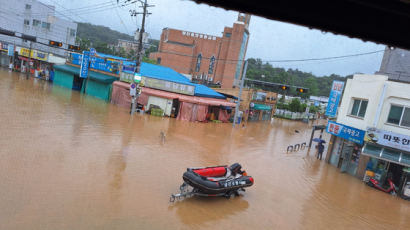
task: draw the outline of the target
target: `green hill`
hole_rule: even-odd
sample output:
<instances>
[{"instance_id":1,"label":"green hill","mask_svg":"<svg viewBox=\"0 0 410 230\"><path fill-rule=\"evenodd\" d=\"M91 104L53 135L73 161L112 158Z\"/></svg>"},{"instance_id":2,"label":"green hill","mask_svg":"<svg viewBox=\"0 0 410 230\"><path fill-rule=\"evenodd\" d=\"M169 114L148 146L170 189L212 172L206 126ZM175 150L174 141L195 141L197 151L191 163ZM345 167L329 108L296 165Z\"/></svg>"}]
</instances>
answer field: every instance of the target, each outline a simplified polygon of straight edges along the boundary
<instances>
[{"instance_id":1,"label":"green hill","mask_svg":"<svg viewBox=\"0 0 410 230\"><path fill-rule=\"evenodd\" d=\"M302 87L309 88L308 93L304 94L297 93L295 88L291 88L287 94L288 95L307 97L311 95L318 96L329 96L330 91L333 80L345 81L353 75L343 76L333 74L326 76L319 77L311 73L304 72L297 69L290 69L286 70L283 68L274 68L271 64L267 63L263 63L261 59L248 58L247 78L252 79L268 82L284 84L292 86L298 86ZM255 88L259 88L276 92L280 92L279 88L266 85L256 84L250 81L249 80L246 84L251 87Z\"/></svg>"}]
</instances>

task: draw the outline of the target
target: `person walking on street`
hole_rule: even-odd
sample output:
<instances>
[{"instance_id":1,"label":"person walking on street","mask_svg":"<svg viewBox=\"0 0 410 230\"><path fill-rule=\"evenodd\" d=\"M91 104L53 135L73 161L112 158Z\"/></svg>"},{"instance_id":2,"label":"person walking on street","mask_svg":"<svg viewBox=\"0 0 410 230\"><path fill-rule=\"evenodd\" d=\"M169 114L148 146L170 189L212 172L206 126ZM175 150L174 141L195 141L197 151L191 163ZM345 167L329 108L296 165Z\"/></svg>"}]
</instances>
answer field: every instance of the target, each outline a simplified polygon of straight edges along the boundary
<instances>
[{"instance_id":1,"label":"person walking on street","mask_svg":"<svg viewBox=\"0 0 410 230\"><path fill-rule=\"evenodd\" d=\"M318 146L318 150L317 159L321 159L320 160L322 159L322 155L324 150L324 147L323 142L319 142Z\"/></svg>"}]
</instances>

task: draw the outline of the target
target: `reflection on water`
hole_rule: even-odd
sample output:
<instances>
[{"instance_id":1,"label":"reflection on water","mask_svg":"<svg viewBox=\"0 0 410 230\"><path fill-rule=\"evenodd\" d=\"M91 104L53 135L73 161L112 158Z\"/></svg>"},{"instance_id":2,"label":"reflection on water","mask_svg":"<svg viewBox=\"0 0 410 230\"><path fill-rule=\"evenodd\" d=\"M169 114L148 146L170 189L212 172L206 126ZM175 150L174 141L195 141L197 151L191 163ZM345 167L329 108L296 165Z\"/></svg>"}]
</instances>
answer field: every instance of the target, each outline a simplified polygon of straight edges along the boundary
<instances>
[{"instance_id":1,"label":"reflection on water","mask_svg":"<svg viewBox=\"0 0 410 230\"><path fill-rule=\"evenodd\" d=\"M170 211L175 212L184 225L192 229L198 228L207 224L217 223L221 219L228 219L236 214L245 212L248 209L249 205L248 201L247 201L241 197L235 199L217 198L193 197L193 198L184 200L183 202L176 202L175 204L171 204L168 209Z\"/></svg>"},{"instance_id":2,"label":"reflection on water","mask_svg":"<svg viewBox=\"0 0 410 230\"><path fill-rule=\"evenodd\" d=\"M100 100L35 79L27 80L25 76L0 70L0 229L203 229L408 229L410 216L410 206L408 202L367 187L359 180L351 176L339 173L337 169L315 158L315 149L286 153L287 146L307 142L311 132L311 124L276 119L271 123L248 123L245 128L239 127L233 130L231 124L181 122L174 119L137 115L131 118L128 110L105 103ZM182 180L182 174L188 167L230 164L240 162L246 171L255 178L255 184L246 191L243 196L232 199L218 198L192 198L173 204L169 204L169 194L177 192ZM160 136L162 131L166 136L166 141L162 142ZM324 139L330 138L325 132Z\"/></svg>"}]
</instances>

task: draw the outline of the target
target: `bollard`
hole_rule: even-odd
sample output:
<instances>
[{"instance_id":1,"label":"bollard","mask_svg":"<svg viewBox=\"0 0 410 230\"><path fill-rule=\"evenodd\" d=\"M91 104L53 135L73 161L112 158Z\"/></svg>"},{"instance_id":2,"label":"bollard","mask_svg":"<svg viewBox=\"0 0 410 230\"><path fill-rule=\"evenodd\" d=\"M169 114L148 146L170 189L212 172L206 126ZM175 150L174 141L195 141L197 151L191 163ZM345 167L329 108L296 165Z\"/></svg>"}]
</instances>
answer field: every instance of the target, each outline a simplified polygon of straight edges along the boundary
<instances>
[{"instance_id":1,"label":"bollard","mask_svg":"<svg viewBox=\"0 0 410 230\"><path fill-rule=\"evenodd\" d=\"M293 146L291 145L287 147L287 152L291 151L292 153L293 151ZM290 150L289 151L289 149L290 149Z\"/></svg>"},{"instance_id":2,"label":"bollard","mask_svg":"<svg viewBox=\"0 0 410 230\"><path fill-rule=\"evenodd\" d=\"M294 147L295 151L299 151L300 147L300 144L296 144Z\"/></svg>"}]
</instances>

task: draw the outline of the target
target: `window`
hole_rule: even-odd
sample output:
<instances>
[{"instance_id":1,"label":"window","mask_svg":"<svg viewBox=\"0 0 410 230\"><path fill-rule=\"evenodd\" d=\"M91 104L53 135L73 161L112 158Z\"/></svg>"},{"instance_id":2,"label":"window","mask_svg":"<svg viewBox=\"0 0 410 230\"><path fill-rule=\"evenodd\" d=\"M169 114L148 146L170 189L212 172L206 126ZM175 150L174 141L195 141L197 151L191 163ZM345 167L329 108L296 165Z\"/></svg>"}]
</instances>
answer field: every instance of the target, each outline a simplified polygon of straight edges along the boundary
<instances>
[{"instance_id":1,"label":"window","mask_svg":"<svg viewBox=\"0 0 410 230\"><path fill-rule=\"evenodd\" d=\"M26 26L30 25L30 21L28 19L24 19L24 25L28 25Z\"/></svg>"},{"instance_id":2,"label":"window","mask_svg":"<svg viewBox=\"0 0 410 230\"><path fill-rule=\"evenodd\" d=\"M259 101L265 101L266 99L267 93L263 92L254 92L252 96L252 100Z\"/></svg>"},{"instance_id":3,"label":"window","mask_svg":"<svg viewBox=\"0 0 410 230\"><path fill-rule=\"evenodd\" d=\"M26 4L25 7L26 10L31 10L31 5L30 4Z\"/></svg>"},{"instance_id":4,"label":"window","mask_svg":"<svg viewBox=\"0 0 410 230\"><path fill-rule=\"evenodd\" d=\"M213 55L210 59L209 69L208 70L208 74L213 74L214 66L215 62L215 58Z\"/></svg>"},{"instance_id":5,"label":"window","mask_svg":"<svg viewBox=\"0 0 410 230\"><path fill-rule=\"evenodd\" d=\"M225 33L225 37L229 37L227 38L231 37L232 34L230 33Z\"/></svg>"},{"instance_id":6,"label":"window","mask_svg":"<svg viewBox=\"0 0 410 230\"><path fill-rule=\"evenodd\" d=\"M198 54L197 59L196 65L195 72L199 72L200 70L200 68L202 56L201 54Z\"/></svg>"},{"instance_id":7,"label":"window","mask_svg":"<svg viewBox=\"0 0 410 230\"><path fill-rule=\"evenodd\" d=\"M400 126L409 127L410 127L410 108L408 107L393 105L392 105L388 116L387 123L395 124Z\"/></svg>"},{"instance_id":8,"label":"window","mask_svg":"<svg viewBox=\"0 0 410 230\"><path fill-rule=\"evenodd\" d=\"M42 28L44 28L48 30L50 30L50 23L44 22L42 22Z\"/></svg>"},{"instance_id":9,"label":"window","mask_svg":"<svg viewBox=\"0 0 410 230\"><path fill-rule=\"evenodd\" d=\"M157 64L161 64L161 58L157 58Z\"/></svg>"},{"instance_id":10,"label":"window","mask_svg":"<svg viewBox=\"0 0 410 230\"><path fill-rule=\"evenodd\" d=\"M32 26L34 27L38 27L41 23L41 21L34 19L33 20Z\"/></svg>"},{"instance_id":11,"label":"window","mask_svg":"<svg viewBox=\"0 0 410 230\"><path fill-rule=\"evenodd\" d=\"M354 100L352 108L350 115L364 118L366 111L368 102L367 100L355 99Z\"/></svg>"},{"instance_id":12,"label":"window","mask_svg":"<svg viewBox=\"0 0 410 230\"><path fill-rule=\"evenodd\" d=\"M74 37L76 34L76 30L74 29L70 29L70 36Z\"/></svg>"}]
</instances>

